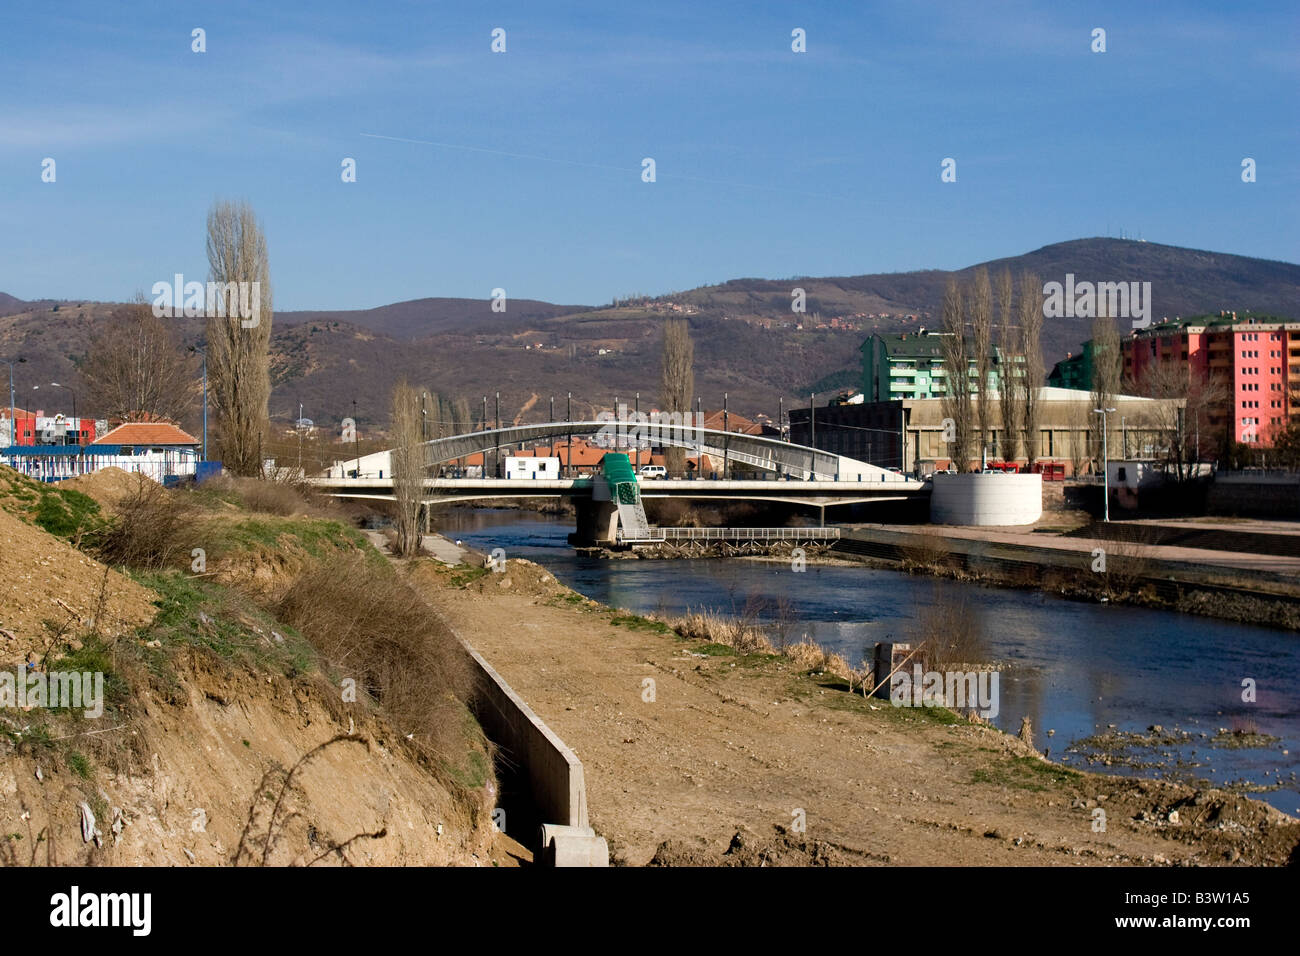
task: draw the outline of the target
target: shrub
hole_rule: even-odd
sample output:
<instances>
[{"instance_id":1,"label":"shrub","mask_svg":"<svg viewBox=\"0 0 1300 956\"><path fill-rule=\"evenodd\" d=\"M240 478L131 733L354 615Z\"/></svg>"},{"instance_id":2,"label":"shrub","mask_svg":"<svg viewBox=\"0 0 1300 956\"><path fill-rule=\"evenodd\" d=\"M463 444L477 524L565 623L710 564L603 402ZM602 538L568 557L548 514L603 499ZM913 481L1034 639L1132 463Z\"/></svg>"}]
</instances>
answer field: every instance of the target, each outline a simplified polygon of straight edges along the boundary
<instances>
[{"instance_id":1,"label":"shrub","mask_svg":"<svg viewBox=\"0 0 1300 956\"><path fill-rule=\"evenodd\" d=\"M343 678L354 678L358 689L372 696L403 736L414 734L414 742L449 760L464 750L465 702L473 694L473 670L467 653L449 627L412 586L386 565L376 566L359 554L339 553L309 564L274 607L277 618L298 630Z\"/></svg>"},{"instance_id":2,"label":"shrub","mask_svg":"<svg viewBox=\"0 0 1300 956\"><path fill-rule=\"evenodd\" d=\"M197 537L197 524L192 510L181 496L166 489L151 480L142 478L133 489L119 500L116 507L116 518L105 532L99 550L100 559L111 565L123 565L142 570L160 570L171 565L182 553L187 557Z\"/></svg>"}]
</instances>

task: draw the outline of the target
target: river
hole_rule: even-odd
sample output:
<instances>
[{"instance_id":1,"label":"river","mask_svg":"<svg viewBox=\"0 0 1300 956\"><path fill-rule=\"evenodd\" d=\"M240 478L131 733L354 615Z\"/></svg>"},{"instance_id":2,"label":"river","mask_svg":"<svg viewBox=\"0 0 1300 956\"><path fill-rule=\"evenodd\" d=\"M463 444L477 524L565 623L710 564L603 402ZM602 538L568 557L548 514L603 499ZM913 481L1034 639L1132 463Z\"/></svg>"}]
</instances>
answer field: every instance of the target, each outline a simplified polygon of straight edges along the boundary
<instances>
[{"instance_id":1,"label":"river","mask_svg":"<svg viewBox=\"0 0 1300 956\"><path fill-rule=\"evenodd\" d=\"M1037 592L998 589L868 567L809 566L800 574L787 563L740 560L604 560L577 555L566 543L571 520L506 509L457 509L440 516L439 530L483 552L503 547L508 557L526 558L546 567L567 586L603 604L643 614L707 608L731 615L784 599L787 634L792 641L805 635L857 665L880 639L907 640L918 611L937 602L960 602L982 627L989 653L1002 671L997 726L1014 734L1025 715L1032 720L1036 745L1064 764L1104 772L1152 774L1280 788L1254 794L1285 812L1300 815L1300 636L1293 632L1143 608L1080 602ZM1094 734L1106 732L1112 724L1117 732L1145 732L1151 724L1192 734L1135 754L1137 761L1160 764L1157 770L1088 763L1071 745ZM1248 723L1281 742L1241 749L1208 745L1222 727L1234 731ZM1243 679L1255 681L1256 701L1243 703Z\"/></svg>"}]
</instances>

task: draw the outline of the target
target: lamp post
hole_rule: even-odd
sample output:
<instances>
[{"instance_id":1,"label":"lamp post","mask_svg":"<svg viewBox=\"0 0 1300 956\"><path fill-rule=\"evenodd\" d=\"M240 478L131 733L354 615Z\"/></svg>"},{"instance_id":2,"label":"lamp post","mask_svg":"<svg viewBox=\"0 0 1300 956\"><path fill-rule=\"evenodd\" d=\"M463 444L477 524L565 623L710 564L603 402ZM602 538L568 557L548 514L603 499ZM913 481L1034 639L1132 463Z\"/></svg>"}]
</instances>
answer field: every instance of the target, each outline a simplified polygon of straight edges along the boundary
<instances>
[{"instance_id":1,"label":"lamp post","mask_svg":"<svg viewBox=\"0 0 1300 956\"><path fill-rule=\"evenodd\" d=\"M1109 522L1108 464L1107 437L1107 414L1116 412L1116 408L1099 408L1093 410L1093 413L1101 415L1103 431L1103 479L1104 511L1104 521Z\"/></svg>"},{"instance_id":2,"label":"lamp post","mask_svg":"<svg viewBox=\"0 0 1300 956\"><path fill-rule=\"evenodd\" d=\"M71 387L55 382L50 382L50 386L66 389L70 392L72 399L72 417L76 425L76 444L79 450L78 455L78 466L73 472L79 474L84 471L82 456L84 454L81 449L82 448L80 431L81 427L79 418L77 414L77 409L76 392ZM66 427L65 429L65 446L66 444Z\"/></svg>"},{"instance_id":3,"label":"lamp post","mask_svg":"<svg viewBox=\"0 0 1300 956\"><path fill-rule=\"evenodd\" d=\"M208 409L207 388L206 345L191 345L188 350L200 355L202 360L203 398L202 404L203 428L203 441L202 454L203 460L207 462L208 440Z\"/></svg>"},{"instance_id":4,"label":"lamp post","mask_svg":"<svg viewBox=\"0 0 1300 956\"><path fill-rule=\"evenodd\" d=\"M359 440L359 433L357 429L357 402L354 398L352 401L353 413L352 419L353 423L354 441L354 447L356 459L356 476L359 480L361 476L360 467Z\"/></svg>"},{"instance_id":5,"label":"lamp post","mask_svg":"<svg viewBox=\"0 0 1300 956\"><path fill-rule=\"evenodd\" d=\"M17 446L19 443L15 413L16 406L15 401L13 370L14 365L27 362L25 358L20 357L16 360L0 360L5 362L9 367L10 414L10 431L11 445Z\"/></svg>"},{"instance_id":6,"label":"lamp post","mask_svg":"<svg viewBox=\"0 0 1300 956\"><path fill-rule=\"evenodd\" d=\"M77 406L75 390L68 386L55 382L50 382L49 386L64 388L70 392L72 400L72 416L74 420L78 420L78 428L79 426L79 420L77 417ZM78 436L78 444L80 444L79 435Z\"/></svg>"}]
</instances>

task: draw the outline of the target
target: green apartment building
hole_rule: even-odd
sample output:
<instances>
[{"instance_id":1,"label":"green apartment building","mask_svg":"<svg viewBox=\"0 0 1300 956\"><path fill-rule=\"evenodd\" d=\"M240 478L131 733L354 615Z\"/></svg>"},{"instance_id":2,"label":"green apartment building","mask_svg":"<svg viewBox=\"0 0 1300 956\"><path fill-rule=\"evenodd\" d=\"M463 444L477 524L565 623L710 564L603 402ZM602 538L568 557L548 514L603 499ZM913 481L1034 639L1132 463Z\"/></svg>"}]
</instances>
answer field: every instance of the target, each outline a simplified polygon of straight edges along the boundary
<instances>
[{"instance_id":1,"label":"green apartment building","mask_svg":"<svg viewBox=\"0 0 1300 956\"><path fill-rule=\"evenodd\" d=\"M1048 386L1088 391L1092 388L1093 364L1093 341L1089 340L1083 344L1081 352L1076 355L1072 354L1054 366L1047 380Z\"/></svg>"},{"instance_id":2,"label":"green apartment building","mask_svg":"<svg viewBox=\"0 0 1300 956\"><path fill-rule=\"evenodd\" d=\"M867 402L944 397L948 390L947 377L942 354L943 333L922 329L914 333L874 334L862 343L862 389ZM995 348L990 367L987 389L997 389L1000 353ZM979 393L976 365L973 357L968 364L968 390Z\"/></svg>"}]
</instances>

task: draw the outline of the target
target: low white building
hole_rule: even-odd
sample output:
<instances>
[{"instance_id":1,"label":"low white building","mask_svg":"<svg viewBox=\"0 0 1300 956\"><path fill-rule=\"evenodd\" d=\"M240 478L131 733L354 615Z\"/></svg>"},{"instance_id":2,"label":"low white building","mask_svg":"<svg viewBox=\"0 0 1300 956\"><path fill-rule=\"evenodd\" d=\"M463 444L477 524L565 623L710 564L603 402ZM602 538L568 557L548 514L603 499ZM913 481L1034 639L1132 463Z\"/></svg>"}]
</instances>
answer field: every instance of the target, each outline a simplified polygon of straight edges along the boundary
<instances>
[{"instance_id":1,"label":"low white building","mask_svg":"<svg viewBox=\"0 0 1300 956\"><path fill-rule=\"evenodd\" d=\"M504 461L505 469L505 478L510 479L554 479L559 477L559 457L506 457Z\"/></svg>"}]
</instances>

